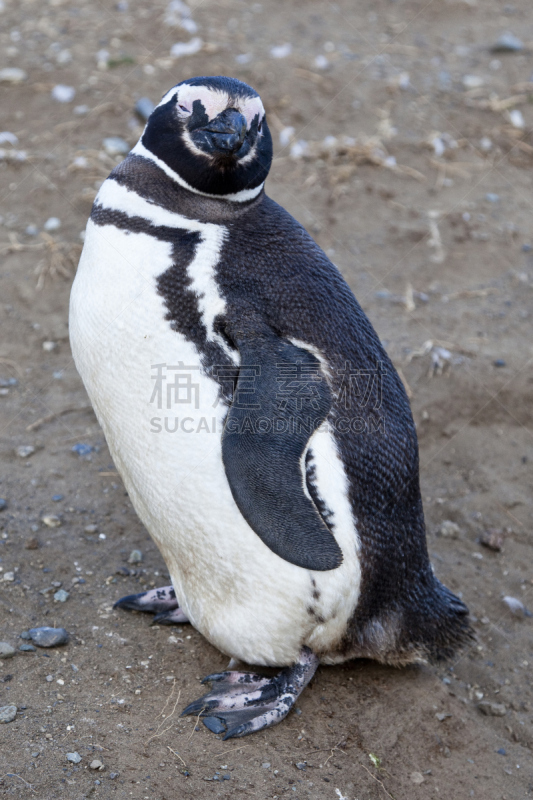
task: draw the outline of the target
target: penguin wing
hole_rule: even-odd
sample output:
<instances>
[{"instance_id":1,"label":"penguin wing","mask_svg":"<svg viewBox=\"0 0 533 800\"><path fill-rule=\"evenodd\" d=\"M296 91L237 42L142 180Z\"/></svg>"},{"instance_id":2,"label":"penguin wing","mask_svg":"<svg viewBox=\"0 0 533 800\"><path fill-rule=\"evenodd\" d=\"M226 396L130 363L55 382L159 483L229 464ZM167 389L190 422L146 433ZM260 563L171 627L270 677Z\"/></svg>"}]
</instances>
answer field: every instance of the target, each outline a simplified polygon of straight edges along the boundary
<instances>
[{"instance_id":1,"label":"penguin wing","mask_svg":"<svg viewBox=\"0 0 533 800\"><path fill-rule=\"evenodd\" d=\"M323 571L337 568L342 562L342 551L305 488L306 481L303 454L311 435L327 416L332 404L331 392L320 367L320 362L314 355L263 329L262 334L236 338L242 360L232 403L226 419L222 440L222 456L226 474L234 499L243 516L255 532L272 551L288 562L307 569Z\"/></svg>"}]
</instances>

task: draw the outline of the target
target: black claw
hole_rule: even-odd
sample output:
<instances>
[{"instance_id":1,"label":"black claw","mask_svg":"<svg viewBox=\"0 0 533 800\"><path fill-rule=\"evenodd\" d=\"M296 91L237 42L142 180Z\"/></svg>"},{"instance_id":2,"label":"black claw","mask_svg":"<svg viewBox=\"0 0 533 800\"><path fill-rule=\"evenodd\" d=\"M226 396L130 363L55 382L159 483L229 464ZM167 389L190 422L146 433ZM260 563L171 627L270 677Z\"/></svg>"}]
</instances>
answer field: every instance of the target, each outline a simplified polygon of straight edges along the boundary
<instances>
[{"instance_id":1,"label":"black claw","mask_svg":"<svg viewBox=\"0 0 533 800\"><path fill-rule=\"evenodd\" d=\"M201 684L204 684L210 682L214 682L222 680L226 677L227 673L223 672L221 673L214 673L209 675L201 680Z\"/></svg>"},{"instance_id":2,"label":"black claw","mask_svg":"<svg viewBox=\"0 0 533 800\"><path fill-rule=\"evenodd\" d=\"M138 599L143 593L138 594L134 594L126 596L120 599L114 603L113 608L121 608L131 610L144 610L146 609L141 609L138 603Z\"/></svg>"},{"instance_id":3,"label":"black claw","mask_svg":"<svg viewBox=\"0 0 533 800\"><path fill-rule=\"evenodd\" d=\"M218 704L216 700L211 700L207 701L202 698L194 701L187 706L182 713L181 716L194 715L199 715L203 716L208 710L215 708Z\"/></svg>"},{"instance_id":4,"label":"black claw","mask_svg":"<svg viewBox=\"0 0 533 800\"><path fill-rule=\"evenodd\" d=\"M208 716L203 718L202 720L205 726L213 733L218 734L225 732L227 730L227 726L221 718Z\"/></svg>"},{"instance_id":5,"label":"black claw","mask_svg":"<svg viewBox=\"0 0 533 800\"><path fill-rule=\"evenodd\" d=\"M151 624L173 625L176 624L171 617L174 612L174 608L173 610L163 612L156 614L152 620Z\"/></svg>"},{"instance_id":6,"label":"black claw","mask_svg":"<svg viewBox=\"0 0 533 800\"><path fill-rule=\"evenodd\" d=\"M227 732L223 738L224 741L231 738L238 738L244 736L248 731L251 726L244 724L235 727L231 729Z\"/></svg>"}]
</instances>

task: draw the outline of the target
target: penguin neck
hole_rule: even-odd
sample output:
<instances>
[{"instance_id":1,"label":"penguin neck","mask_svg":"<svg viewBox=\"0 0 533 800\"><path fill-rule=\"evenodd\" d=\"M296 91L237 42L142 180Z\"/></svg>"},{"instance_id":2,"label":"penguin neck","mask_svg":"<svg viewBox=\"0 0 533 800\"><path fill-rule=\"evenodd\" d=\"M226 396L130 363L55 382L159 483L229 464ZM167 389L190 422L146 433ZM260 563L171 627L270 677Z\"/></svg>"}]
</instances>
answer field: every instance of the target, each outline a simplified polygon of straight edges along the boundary
<instances>
[{"instance_id":1,"label":"penguin neck","mask_svg":"<svg viewBox=\"0 0 533 800\"><path fill-rule=\"evenodd\" d=\"M266 196L263 189L251 200L235 203L222 198L196 193L183 186L172 178L153 158L149 158L134 148L128 155L110 174L109 179L113 180L147 200L171 212L176 213L191 219L206 223L224 224L246 214L253 208L262 203Z\"/></svg>"},{"instance_id":2,"label":"penguin neck","mask_svg":"<svg viewBox=\"0 0 533 800\"><path fill-rule=\"evenodd\" d=\"M132 150L131 153L153 161L170 178L183 188L192 193L197 195L215 200L221 200L233 203L246 203L257 198L264 188L264 182L252 189L244 189L238 192L219 196L200 191L189 184L176 172L147 148L144 145L141 138Z\"/></svg>"}]
</instances>

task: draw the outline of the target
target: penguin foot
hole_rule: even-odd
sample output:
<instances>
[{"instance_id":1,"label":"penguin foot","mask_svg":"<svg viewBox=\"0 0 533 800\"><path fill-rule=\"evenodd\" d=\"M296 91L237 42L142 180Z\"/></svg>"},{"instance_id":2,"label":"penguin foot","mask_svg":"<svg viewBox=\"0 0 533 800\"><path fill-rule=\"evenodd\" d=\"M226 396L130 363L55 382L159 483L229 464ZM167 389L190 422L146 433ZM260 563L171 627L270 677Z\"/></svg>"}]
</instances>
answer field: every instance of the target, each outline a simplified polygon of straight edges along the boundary
<instances>
[{"instance_id":1,"label":"penguin foot","mask_svg":"<svg viewBox=\"0 0 533 800\"><path fill-rule=\"evenodd\" d=\"M224 740L236 737L240 737L276 724L286 717L296 700L313 676L318 666L319 660L308 647L304 647L296 664L283 670L272 678L246 672L230 671L212 674L206 677L201 683L211 682L213 686L210 692L187 706L181 716L193 715L200 716L208 729L215 733L224 733Z\"/></svg>"},{"instance_id":2,"label":"penguin foot","mask_svg":"<svg viewBox=\"0 0 533 800\"><path fill-rule=\"evenodd\" d=\"M136 594L126 596L117 601L113 607L139 611L157 613L152 622L162 624L175 624L188 622L188 619L183 611L179 606L174 590L172 586L167 586Z\"/></svg>"}]
</instances>

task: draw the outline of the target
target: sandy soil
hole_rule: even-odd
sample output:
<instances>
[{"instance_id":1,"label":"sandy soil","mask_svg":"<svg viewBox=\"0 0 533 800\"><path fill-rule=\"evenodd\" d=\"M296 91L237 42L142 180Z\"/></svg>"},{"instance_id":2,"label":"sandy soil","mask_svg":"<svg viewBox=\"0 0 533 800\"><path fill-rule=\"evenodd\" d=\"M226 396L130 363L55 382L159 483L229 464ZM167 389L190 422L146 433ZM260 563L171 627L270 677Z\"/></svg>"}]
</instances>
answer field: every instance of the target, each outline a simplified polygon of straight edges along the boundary
<instances>
[{"instance_id":1,"label":"sandy soil","mask_svg":"<svg viewBox=\"0 0 533 800\"><path fill-rule=\"evenodd\" d=\"M0 84L1 128L19 137L1 144L1 273L0 414L2 471L0 494L8 503L0 515L0 639L19 648L21 632L36 625L62 625L71 633L68 645L0 660L0 705L17 704L17 719L0 727L0 795L45 798L305 798L331 799L524 798L533 795L532 619L513 615L501 598L511 596L532 607L531 539L533 226L531 221L533 21L528 0L506 5L493 1L306 2L206 0L191 8L198 32L164 24L166 3L5 0L1 21L2 65L25 70L26 81ZM478 641L450 665L395 670L362 661L320 670L285 723L251 738L224 743L178 711L199 693L199 677L225 666L227 660L191 628L149 627L149 617L111 611L116 598L167 581L164 562L136 517L115 470L69 353L67 313L69 290L82 232L96 189L118 159L103 153L103 138L121 135L132 146L141 130L132 110L139 96L157 100L174 82L198 74L232 74L260 90L275 136L277 152L267 191L302 221L347 277L409 387L420 440L422 481L432 561L441 580L464 597L472 612ZM524 41L522 52L493 54L488 48L506 30ZM197 54L171 59L170 46L197 36L203 41ZM76 97L63 105L50 98L57 84L75 87ZM489 550L479 541L491 529L502 531L502 550ZM30 236L28 226L42 227L51 216L61 219L60 229ZM503 716L483 715L480 702L499 705ZM270 50L291 42L292 52L275 59ZM71 594L65 604L52 599L60 585ZM88 456L71 452L77 442L93 447ZM126 563L135 547L143 552L141 564ZM36 448L26 459L15 454L21 445ZM47 527L42 518L56 515L59 527ZM77 766L66 760L73 750L83 758ZM105 767L99 772L88 767L97 758Z\"/></svg>"}]
</instances>

